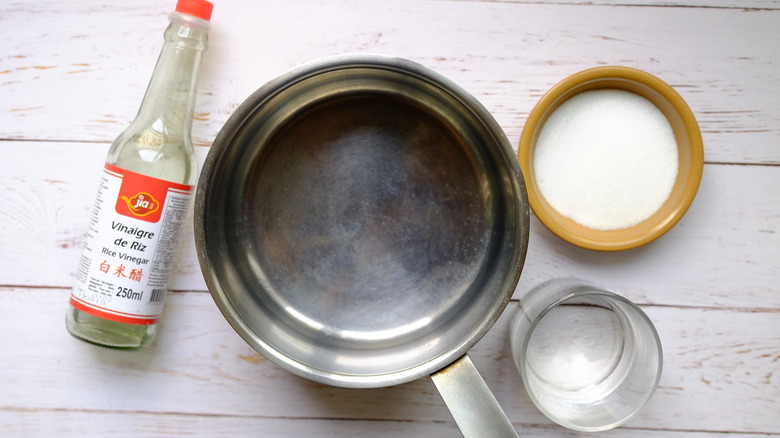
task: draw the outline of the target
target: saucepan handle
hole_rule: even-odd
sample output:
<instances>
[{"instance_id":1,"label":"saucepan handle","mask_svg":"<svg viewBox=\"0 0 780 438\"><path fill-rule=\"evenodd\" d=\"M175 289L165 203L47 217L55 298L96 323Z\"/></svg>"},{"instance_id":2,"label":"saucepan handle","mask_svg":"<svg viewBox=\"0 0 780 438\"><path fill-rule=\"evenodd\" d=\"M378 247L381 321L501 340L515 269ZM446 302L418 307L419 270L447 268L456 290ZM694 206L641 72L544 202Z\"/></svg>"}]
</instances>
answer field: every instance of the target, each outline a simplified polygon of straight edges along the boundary
<instances>
[{"instance_id":1,"label":"saucepan handle","mask_svg":"<svg viewBox=\"0 0 780 438\"><path fill-rule=\"evenodd\" d=\"M490 437L518 437L517 433L475 367L469 356L465 355L447 367L431 375L433 381L465 438Z\"/></svg>"}]
</instances>

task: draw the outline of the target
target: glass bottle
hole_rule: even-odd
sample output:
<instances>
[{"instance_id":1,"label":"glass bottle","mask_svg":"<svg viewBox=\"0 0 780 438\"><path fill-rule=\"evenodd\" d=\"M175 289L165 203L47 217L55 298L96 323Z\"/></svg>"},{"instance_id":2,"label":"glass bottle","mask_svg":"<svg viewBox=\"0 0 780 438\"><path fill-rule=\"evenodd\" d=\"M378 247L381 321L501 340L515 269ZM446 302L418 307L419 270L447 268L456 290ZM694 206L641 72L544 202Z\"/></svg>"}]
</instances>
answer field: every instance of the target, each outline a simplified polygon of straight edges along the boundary
<instances>
[{"instance_id":1,"label":"glass bottle","mask_svg":"<svg viewBox=\"0 0 780 438\"><path fill-rule=\"evenodd\" d=\"M170 24L164 32L165 41L139 111L132 123L118 136L109 149L77 273L66 316L66 327L73 336L97 345L120 349L140 349L151 343L155 336L169 277L173 267L180 233L184 223L197 176L197 165L191 140L191 131L198 75L203 53L207 47L212 4L204 0L179 0L175 11L169 15Z\"/></svg>"}]
</instances>

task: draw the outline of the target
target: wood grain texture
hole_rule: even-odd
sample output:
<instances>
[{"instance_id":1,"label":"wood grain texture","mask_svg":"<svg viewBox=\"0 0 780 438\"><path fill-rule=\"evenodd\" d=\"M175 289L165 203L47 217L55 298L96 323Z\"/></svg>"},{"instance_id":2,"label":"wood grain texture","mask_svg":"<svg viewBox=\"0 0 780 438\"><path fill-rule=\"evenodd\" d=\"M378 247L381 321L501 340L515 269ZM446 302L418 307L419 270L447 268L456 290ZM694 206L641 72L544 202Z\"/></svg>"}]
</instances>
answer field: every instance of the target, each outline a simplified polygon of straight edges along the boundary
<instances>
[{"instance_id":1,"label":"wood grain texture","mask_svg":"<svg viewBox=\"0 0 780 438\"><path fill-rule=\"evenodd\" d=\"M347 438L417 436L429 438L450 438L460 436L457 430L450 424L384 421L361 421L330 419L287 419L233 416L207 417L165 413L64 412L60 411L38 411L0 412L0 426L10 436L22 436L26 438L49 438L60 435L65 431L72 436L145 436L154 437L253 438L259 437L268 438L308 437L329 438ZM599 436L618 436L628 438L709 438L725 435L698 431L638 430L623 428L619 435L614 433L599 434ZM524 438L566 438L589 436L552 426L515 424L518 434ZM728 433L727 438L777 437L773 434Z\"/></svg>"},{"instance_id":2,"label":"wood grain texture","mask_svg":"<svg viewBox=\"0 0 780 438\"><path fill-rule=\"evenodd\" d=\"M780 2L776 0L746 0L738 3L732 0L694 0L676 1L654 0L546 0L542 1L534 0L502 0L503 2L512 3L542 3L572 5L570 4L587 5L635 6L647 6L699 8L720 8L743 9L780 9ZM441 0L444 1L472 1L470 0ZM478 1L496 1L494 0L475 0Z\"/></svg>"},{"instance_id":3,"label":"wood grain texture","mask_svg":"<svg viewBox=\"0 0 780 438\"><path fill-rule=\"evenodd\" d=\"M621 293L640 303L701 307L768 309L780 309L780 293L775 280L780 278L780 197L775 194L780 182L780 166L748 166L708 164L696 199L688 212L672 230L653 243L618 255L585 250L561 241L532 217L530 243L518 294L547 279L565 275L572 275L601 280L603 286ZM0 239L7 249L0 253L0 285L71 287L96 188L97 180L107 149L106 144L0 141L0 175L0 204L15 206L0 211ZM206 290L196 256L192 230L188 227L171 287L178 290ZM197 148L201 163L207 148Z\"/></svg>"},{"instance_id":4,"label":"wood grain texture","mask_svg":"<svg viewBox=\"0 0 780 438\"><path fill-rule=\"evenodd\" d=\"M0 309L6 317L6 329L0 332L1 345L18 345L13 354L0 356L0 382L15 382L0 393L0 414L8 417L14 410L26 412L122 413L197 417L200 424L214 417L217 424L230 418L262 419L277 418L304 420L333 419L373 422L408 422L443 426L441 433L452 435L454 423L429 378L394 387L362 390L329 387L294 376L260 357L237 336L221 316L208 293L173 293L168 301L160 336L149 349L133 353L100 349L71 339L61 325L68 290L50 289L1 288ZM759 312L646 306L645 310L656 325L664 347L664 372L657 393L636 419L610 435L621 436L625 430L718 431L780 433L780 401L776 396L780 387L780 333L774 330L780 323L780 312ZM508 349L508 324L518 306L512 302L497 324L469 354L513 423L545 429L554 426L533 407L523 390ZM425 425L413 435L424 436Z\"/></svg>"},{"instance_id":5,"label":"wood grain texture","mask_svg":"<svg viewBox=\"0 0 780 438\"><path fill-rule=\"evenodd\" d=\"M215 7L211 44L203 65L193 135L201 164L219 128L248 95L270 79L306 61L340 53L381 53L415 60L447 76L477 97L491 111L516 146L528 112L549 88L569 74L597 65L618 64L644 69L671 84L688 102L702 127L707 165L697 197L682 221L659 240L631 251L602 253L579 249L557 238L532 217L530 245L515 300L544 279L574 275L590 280L641 304L658 329L664 347L664 371L659 389L640 415L626 425L598 436L635 438L780 437L780 183L780 26L780 0L525 0L483 1L449 0L247 2L220 0ZM131 4L37 0L0 3L3 42L0 46L0 307L3 317L0 346L0 437L100 436L311 437L459 436L459 431L429 378L390 388L354 390L325 386L296 377L265 360L240 339L221 315L207 291L199 269L190 224L172 283L159 337L149 349L133 353L98 349L70 338L64 327L64 312L107 146L134 117L158 54L171 1L141 0ZM506 328L518 304L514 300L495 326L469 354L522 437L584 437L553 424L531 405L512 363Z\"/></svg>"},{"instance_id":6,"label":"wood grain texture","mask_svg":"<svg viewBox=\"0 0 780 438\"><path fill-rule=\"evenodd\" d=\"M288 419L234 416L206 417L164 413L65 412L59 411L0 412L0 426L10 436L22 436L26 438L48 438L61 435L64 431L75 436L114 436L122 437L143 436L155 437L252 438L260 437L269 438L308 437L329 438L423 436L427 438L450 438L460 436L457 430L450 424L385 421L361 421L330 419ZM628 438L707 438L723 435L697 431L677 431L622 429L620 434L609 433L598 436L618 436ZM559 438L582 437L586 435L551 426L523 425L514 425L522 438ZM773 434L728 433L727 438L777 437Z\"/></svg>"},{"instance_id":7,"label":"wood grain texture","mask_svg":"<svg viewBox=\"0 0 780 438\"><path fill-rule=\"evenodd\" d=\"M352 52L374 52L413 59L446 75L483 101L516 145L528 113L546 90L568 75L597 65L618 64L644 69L668 82L688 101L702 128L708 162L780 164L776 139L780 125L780 107L774 103L780 92L780 53L769 41L780 41L780 10L488 2L388 1L334 3L321 0L297 1L295 10L282 2L252 2L248 4L225 0L216 8L210 46L203 68L194 134L196 144L208 145L237 105L265 82L298 64L328 55ZM167 7L159 1L138 2L131 6L99 7L89 2L70 4L66 9L55 3L41 1L1 5L0 14L14 24L14 35L0 47L0 138L110 142L134 116L160 48Z\"/></svg>"}]
</instances>

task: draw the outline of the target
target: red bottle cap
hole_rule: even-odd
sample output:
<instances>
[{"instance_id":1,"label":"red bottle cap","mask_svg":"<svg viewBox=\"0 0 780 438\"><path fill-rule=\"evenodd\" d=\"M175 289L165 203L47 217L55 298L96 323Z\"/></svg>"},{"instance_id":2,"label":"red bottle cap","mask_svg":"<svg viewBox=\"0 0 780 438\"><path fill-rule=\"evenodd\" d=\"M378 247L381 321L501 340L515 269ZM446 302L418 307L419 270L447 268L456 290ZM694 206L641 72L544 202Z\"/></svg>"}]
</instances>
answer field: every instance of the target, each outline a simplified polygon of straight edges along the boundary
<instances>
[{"instance_id":1,"label":"red bottle cap","mask_svg":"<svg viewBox=\"0 0 780 438\"><path fill-rule=\"evenodd\" d=\"M175 10L180 13L203 19L209 21L212 15L213 5L211 2L204 0L178 0L178 2Z\"/></svg>"}]
</instances>

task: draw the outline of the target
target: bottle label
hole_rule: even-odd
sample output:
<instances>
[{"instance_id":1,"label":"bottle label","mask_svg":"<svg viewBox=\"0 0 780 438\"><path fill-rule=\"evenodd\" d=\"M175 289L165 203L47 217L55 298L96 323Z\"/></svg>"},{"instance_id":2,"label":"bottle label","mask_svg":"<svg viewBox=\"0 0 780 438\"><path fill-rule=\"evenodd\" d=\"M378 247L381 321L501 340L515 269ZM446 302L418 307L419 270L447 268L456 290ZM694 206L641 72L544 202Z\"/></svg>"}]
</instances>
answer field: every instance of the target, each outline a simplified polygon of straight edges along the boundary
<instances>
[{"instance_id":1,"label":"bottle label","mask_svg":"<svg viewBox=\"0 0 780 438\"><path fill-rule=\"evenodd\" d=\"M102 318L125 323L156 324L161 314L169 277L174 265L180 232L184 225L193 191L193 186L174 183L129 171L106 164L100 183L70 301L77 309Z\"/></svg>"}]
</instances>

